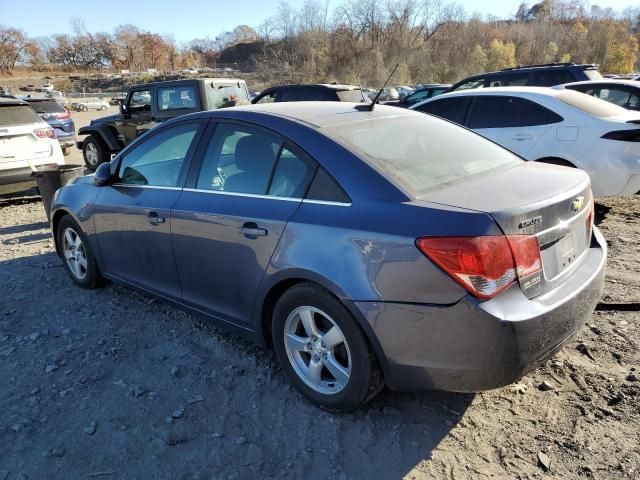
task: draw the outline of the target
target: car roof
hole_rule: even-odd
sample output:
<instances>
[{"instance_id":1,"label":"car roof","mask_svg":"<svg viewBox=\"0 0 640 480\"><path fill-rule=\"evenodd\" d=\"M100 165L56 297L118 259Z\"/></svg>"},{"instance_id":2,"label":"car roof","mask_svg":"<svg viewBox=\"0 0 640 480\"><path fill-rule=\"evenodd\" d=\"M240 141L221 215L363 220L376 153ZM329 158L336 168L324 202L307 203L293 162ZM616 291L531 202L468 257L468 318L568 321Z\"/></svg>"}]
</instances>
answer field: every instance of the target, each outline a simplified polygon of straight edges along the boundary
<instances>
[{"instance_id":1,"label":"car roof","mask_svg":"<svg viewBox=\"0 0 640 480\"><path fill-rule=\"evenodd\" d=\"M364 120L383 118L392 118L421 115L421 113L411 111L390 106L378 105L371 111L362 108L363 103L341 102L300 101L302 102L277 102L262 104L255 104L228 108L211 111L195 113L194 116L217 117L222 117L231 112L244 112L281 117L305 123L320 128Z\"/></svg>"},{"instance_id":2,"label":"car roof","mask_svg":"<svg viewBox=\"0 0 640 480\"><path fill-rule=\"evenodd\" d=\"M556 96L564 90L562 89L547 87L523 86L521 87L495 87L470 89L450 92L434 98L442 98L456 96L485 95L533 95Z\"/></svg>"},{"instance_id":3,"label":"car roof","mask_svg":"<svg viewBox=\"0 0 640 480\"><path fill-rule=\"evenodd\" d=\"M0 97L0 106L11 105L28 105L28 103L20 99L16 98Z\"/></svg>"},{"instance_id":4,"label":"car roof","mask_svg":"<svg viewBox=\"0 0 640 480\"><path fill-rule=\"evenodd\" d=\"M318 87L337 90L349 90L360 89L360 87L352 85L344 84L325 84L319 83L317 84L286 84L273 86L263 90L263 92L282 88L293 88Z\"/></svg>"},{"instance_id":5,"label":"car roof","mask_svg":"<svg viewBox=\"0 0 640 480\"><path fill-rule=\"evenodd\" d=\"M615 84L626 85L635 87L640 88L640 81L636 80L624 79L612 79L604 78L601 80L593 80L573 82L563 84L558 86L559 87L586 85L595 84L593 85L602 84Z\"/></svg>"}]
</instances>

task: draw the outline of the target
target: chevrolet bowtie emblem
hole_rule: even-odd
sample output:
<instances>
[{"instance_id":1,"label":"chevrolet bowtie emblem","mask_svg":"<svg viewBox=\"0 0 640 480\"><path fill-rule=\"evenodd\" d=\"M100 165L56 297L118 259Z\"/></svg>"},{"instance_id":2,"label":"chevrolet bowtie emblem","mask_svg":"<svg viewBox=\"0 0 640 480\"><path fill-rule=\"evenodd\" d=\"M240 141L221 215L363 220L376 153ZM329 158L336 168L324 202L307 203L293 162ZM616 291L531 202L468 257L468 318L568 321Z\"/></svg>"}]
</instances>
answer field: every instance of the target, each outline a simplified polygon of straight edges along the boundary
<instances>
[{"instance_id":1,"label":"chevrolet bowtie emblem","mask_svg":"<svg viewBox=\"0 0 640 480\"><path fill-rule=\"evenodd\" d=\"M584 203L584 196L579 196L572 200L570 207L571 212L578 212L582 210Z\"/></svg>"}]
</instances>

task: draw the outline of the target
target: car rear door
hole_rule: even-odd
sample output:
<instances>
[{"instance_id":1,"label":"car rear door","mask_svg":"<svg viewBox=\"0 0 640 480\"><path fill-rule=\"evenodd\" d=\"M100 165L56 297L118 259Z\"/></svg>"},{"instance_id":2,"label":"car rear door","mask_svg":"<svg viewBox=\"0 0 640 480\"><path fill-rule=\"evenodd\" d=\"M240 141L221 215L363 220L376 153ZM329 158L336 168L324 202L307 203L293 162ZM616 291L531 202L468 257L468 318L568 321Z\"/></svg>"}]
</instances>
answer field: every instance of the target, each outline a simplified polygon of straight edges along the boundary
<instances>
[{"instance_id":1,"label":"car rear door","mask_svg":"<svg viewBox=\"0 0 640 480\"><path fill-rule=\"evenodd\" d=\"M257 292L267 266L288 221L298 208L316 167L314 162L279 136L267 130L239 123L222 122L211 125L204 137L210 140L202 143L198 156L201 162L193 166L185 189L172 209L172 242L182 289L183 302L192 307L242 327L247 327Z\"/></svg>"},{"instance_id":2,"label":"car rear door","mask_svg":"<svg viewBox=\"0 0 640 480\"><path fill-rule=\"evenodd\" d=\"M469 128L524 157L531 151L547 131L549 119L549 110L527 99L506 95L478 95L473 97L465 124Z\"/></svg>"},{"instance_id":3,"label":"car rear door","mask_svg":"<svg viewBox=\"0 0 640 480\"><path fill-rule=\"evenodd\" d=\"M116 179L111 185L100 188L92 210L104 273L164 296L179 299L180 289L171 242L171 209L180 195L188 167L200 134L207 124L196 121L187 121L161 129L124 153L117 163Z\"/></svg>"}]
</instances>

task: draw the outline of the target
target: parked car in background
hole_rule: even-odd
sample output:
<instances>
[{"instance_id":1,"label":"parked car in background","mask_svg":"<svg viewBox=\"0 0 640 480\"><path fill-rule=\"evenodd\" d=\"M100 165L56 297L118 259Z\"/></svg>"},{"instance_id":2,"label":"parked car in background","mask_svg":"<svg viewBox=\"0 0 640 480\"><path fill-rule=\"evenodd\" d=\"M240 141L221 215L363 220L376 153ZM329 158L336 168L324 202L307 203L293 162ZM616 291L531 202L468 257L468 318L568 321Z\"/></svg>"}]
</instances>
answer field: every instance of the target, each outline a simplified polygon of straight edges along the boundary
<instances>
[{"instance_id":1,"label":"parked car in background","mask_svg":"<svg viewBox=\"0 0 640 480\"><path fill-rule=\"evenodd\" d=\"M54 130L40 118L27 102L14 98L6 98L0 97L0 184L4 193L8 193L8 189L14 188L19 191L34 186L33 172L38 167L45 165L64 165L65 161Z\"/></svg>"},{"instance_id":2,"label":"parked car in background","mask_svg":"<svg viewBox=\"0 0 640 480\"><path fill-rule=\"evenodd\" d=\"M89 177L81 177L59 190L52 208L52 230L57 251L71 279L80 287L93 288L103 277L140 289L262 344L272 345L284 372L305 397L330 410L353 410L375 396L385 384L394 389L438 389L468 392L495 388L515 381L571 339L590 316L602 293L607 244L593 223L593 208L588 174L580 170L525 162L505 149L465 129L431 116L381 105L371 111L343 102L286 102L194 114L169 121L140 138Z\"/></svg>"},{"instance_id":3,"label":"parked car in background","mask_svg":"<svg viewBox=\"0 0 640 480\"><path fill-rule=\"evenodd\" d=\"M54 130L65 157L70 154L70 150L75 144L75 125L72 119L69 111L52 99L42 98L27 98L26 100L41 118L49 124Z\"/></svg>"},{"instance_id":4,"label":"parked car in background","mask_svg":"<svg viewBox=\"0 0 640 480\"><path fill-rule=\"evenodd\" d=\"M578 91L612 103L629 110L640 111L640 81L611 79L611 80L590 81L569 83L560 86L557 88L565 88Z\"/></svg>"},{"instance_id":5,"label":"parked car in background","mask_svg":"<svg viewBox=\"0 0 640 480\"><path fill-rule=\"evenodd\" d=\"M50 83L43 84L40 88L41 91L50 91L54 90L54 85Z\"/></svg>"},{"instance_id":6,"label":"parked car in background","mask_svg":"<svg viewBox=\"0 0 640 480\"><path fill-rule=\"evenodd\" d=\"M271 87L264 90L256 97L252 101L253 104L258 104L280 102L319 101L365 102L369 102L368 98L358 86L339 84L305 84L303 85L284 85Z\"/></svg>"},{"instance_id":7,"label":"parked car in background","mask_svg":"<svg viewBox=\"0 0 640 480\"><path fill-rule=\"evenodd\" d=\"M398 92L400 100L401 99L409 95L414 92L415 89L411 87L407 86L396 86L395 88Z\"/></svg>"},{"instance_id":8,"label":"parked car in background","mask_svg":"<svg viewBox=\"0 0 640 480\"><path fill-rule=\"evenodd\" d=\"M107 110L109 107L109 103L102 99L96 98L90 99L84 99L80 101L71 104L72 108L78 111L88 111L89 109L102 110Z\"/></svg>"},{"instance_id":9,"label":"parked car in background","mask_svg":"<svg viewBox=\"0 0 640 480\"><path fill-rule=\"evenodd\" d=\"M83 140L79 140L75 145L82 150L85 163L88 168L94 170L101 163L109 161L114 153L118 152L137 137L158 124L178 116L199 111L249 104L249 93L244 80L228 78L203 78L150 83L130 86L126 98L120 106L120 113L90 121L90 125L78 129L78 135L89 135Z\"/></svg>"},{"instance_id":10,"label":"parked car in background","mask_svg":"<svg viewBox=\"0 0 640 480\"><path fill-rule=\"evenodd\" d=\"M56 90L52 90L50 91L45 93L45 97L52 99L61 105L66 105L68 100L67 99L63 92Z\"/></svg>"},{"instance_id":11,"label":"parked car in background","mask_svg":"<svg viewBox=\"0 0 640 480\"><path fill-rule=\"evenodd\" d=\"M394 101L399 99L400 98L400 94L399 93L395 88L391 87L386 87L382 89L382 92L379 98L380 101ZM377 95L377 90L376 93Z\"/></svg>"},{"instance_id":12,"label":"parked car in background","mask_svg":"<svg viewBox=\"0 0 640 480\"><path fill-rule=\"evenodd\" d=\"M11 88L7 86L0 86L0 95L5 96L13 96L13 92Z\"/></svg>"},{"instance_id":13,"label":"parked car in background","mask_svg":"<svg viewBox=\"0 0 640 480\"><path fill-rule=\"evenodd\" d=\"M29 84L24 87L21 88L21 90L26 91L36 91L36 86L32 84Z\"/></svg>"},{"instance_id":14,"label":"parked car in background","mask_svg":"<svg viewBox=\"0 0 640 480\"><path fill-rule=\"evenodd\" d=\"M599 196L628 195L640 192L640 115L599 99L571 90L535 87L506 87L448 93L413 106L412 109L441 117L465 126L511 150L526 159L539 162L581 168L590 174L594 195Z\"/></svg>"},{"instance_id":15,"label":"parked car in background","mask_svg":"<svg viewBox=\"0 0 640 480\"><path fill-rule=\"evenodd\" d=\"M495 87L539 86L552 86L565 83L587 80L601 80L601 76L596 65L590 64L560 63L524 66L509 68L498 71L471 76L456 83L450 88L449 92L471 89Z\"/></svg>"},{"instance_id":16,"label":"parked car in background","mask_svg":"<svg viewBox=\"0 0 640 480\"><path fill-rule=\"evenodd\" d=\"M447 91L451 85L445 84L435 84L416 89L413 93L395 102L386 102L386 105L390 105L405 108L407 108L422 101L439 95Z\"/></svg>"}]
</instances>

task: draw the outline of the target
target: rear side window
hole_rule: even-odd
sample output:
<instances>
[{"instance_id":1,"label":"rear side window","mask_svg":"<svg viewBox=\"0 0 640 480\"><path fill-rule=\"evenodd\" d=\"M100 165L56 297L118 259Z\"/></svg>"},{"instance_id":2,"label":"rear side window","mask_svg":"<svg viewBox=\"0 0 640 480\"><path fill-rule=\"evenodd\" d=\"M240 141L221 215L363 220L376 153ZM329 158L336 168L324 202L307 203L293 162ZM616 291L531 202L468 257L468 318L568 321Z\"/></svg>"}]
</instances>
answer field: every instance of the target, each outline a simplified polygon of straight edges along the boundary
<instances>
[{"instance_id":1,"label":"rear side window","mask_svg":"<svg viewBox=\"0 0 640 480\"><path fill-rule=\"evenodd\" d=\"M0 126L5 127L30 124L35 123L41 123L42 121L33 109L28 105L9 105L5 106L0 106Z\"/></svg>"},{"instance_id":2,"label":"rear side window","mask_svg":"<svg viewBox=\"0 0 640 480\"><path fill-rule=\"evenodd\" d=\"M630 101L632 93L622 88L610 87L602 87L597 89L596 90L594 96L601 99L609 102L624 108L628 108Z\"/></svg>"},{"instance_id":3,"label":"rear side window","mask_svg":"<svg viewBox=\"0 0 640 480\"><path fill-rule=\"evenodd\" d=\"M563 119L549 110L529 100L516 97L504 96L476 96L472 103L467 121L467 127L472 129L495 128L523 127L541 125L562 121Z\"/></svg>"},{"instance_id":4,"label":"rear side window","mask_svg":"<svg viewBox=\"0 0 640 480\"><path fill-rule=\"evenodd\" d=\"M555 97L564 103L585 113L599 117L625 116L628 114L627 110L608 102L571 90L564 90Z\"/></svg>"},{"instance_id":5,"label":"rear side window","mask_svg":"<svg viewBox=\"0 0 640 480\"><path fill-rule=\"evenodd\" d=\"M209 104L215 106L215 108L222 108L234 106L246 105L250 103L246 84L239 82L213 82L206 88Z\"/></svg>"},{"instance_id":6,"label":"rear side window","mask_svg":"<svg viewBox=\"0 0 640 480\"><path fill-rule=\"evenodd\" d=\"M255 102L257 104L261 104L272 103L276 101L278 93L277 91L272 91L270 92L265 94L259 98L260 99Z\"/></svg>"},{"instance_id":7,"label":"rear side window","mask_svg":"<svg viewBox=\"0 0 640 480\"><path fill-rule=\"evenodd\" d=\"M319 167L313 180L309 188L306 198L314 200L344 203L351 203L351 199L348 195L329 173L324 168Z\"/></svg>"},{"instance_id":8,"label":"rear side window","mask_svg":"<svg viewBox=\"0 0 640 480\"><path fill-rule=\"evenodd\" d=\"M36 112L40 114L57 113L64 113L65 109L55 101L51 100L52 101L43 101L29 102L31 106Z\"/></svg>"},{"instance_id":9,"label":"rear side window","mask_svg":"<svg viewBox=\"0 0 640 480\"><path fill-rule=\"evenodd\" d=\"M485 78L477 78L475 79L469 80L462 83L451 90L452 91L456 91L472 89L479 88L484 88L485 82Z\"/></svg>"},{"instance_id":10,"label":"rear side window","mask_svg":"<svg viewBox=\"0 0 640 480\"><path fill-rule=\"evenodd\" d=\"M220 123L216 128L205 153L197 182L197 188L227 192L262 195L266 194L279 197L303 198L316 167L315 161L288 148L280 138L262 130L235 124Z\"/></svg>"},{"instance_id":11,"label":"rear side window","mask_svg":"<svg viewBox=\"0 0 640 480\"><path fill-rule=\"evenodd\" d=\"M336 93L339 100L345 102L356 102L354 103L368 102L367 98L360 89L353 89L349 90L337 90Z\"/></svg>"},{"instance_id":12,"label":"rear side window","mask_svg":"<svg viewBox=\"0 0 640 480\"><path fill-rule=\"evenodd\" d=\"M324 128L328 133L335 137L375 168L392 183L402 189L410 196L418 198L430 191L455 182L492 171L511 167L520 164L522 160L503 148L468 130L428 115L421 115L408 112L404 115L400 114L390 117L375 117L347 123L340 123Z\"/></svg>"},{"instance_id":13,"label":"rear side window","mask_svg":"<svg viewBox=\"0 0 640 480\"><path fill-rule=\"evenodd\" d=\"M185 110L194 110L197 108L196 101L196 94L193 86L173 86L171 87L166 87L158 88L158 107L160 111Z\"/></svg>"},{"instance_id":14,"label":"rear side window","mask_svg":"<svg viewBox=\"0 0 640 480\"><path fill-rule=\"evenodd\" d=\"M534 85L539 86L551 86L573 82L577 80L568 70L558 69L551 70L542 70L534 72Z\"/></svg>"},{"instance_id":15,"label":"rear side window","mask_svg":"<svg viewBox=\"0 0 640 480\"><path fill-rule=\"evenodd\" d=\"M491 87L499 87L520 86L524 86L529 84L529 73L520 73L518 74L505 74L497 76L494 78L488 78L490 88Z\"/></svg>"},{"instance_id":16,"label":"rear side window","mask_svg":"<svg viewBox=\"0 0 640 480\"><path fill-rule=\"evenodd\" d=\"M468 101L468 97L453 97L449 98L443 98L430 102L424 104L415 108L416 110L443 118L458 124L463 124L465 118Z\"/></svg>"}]
</instances>

